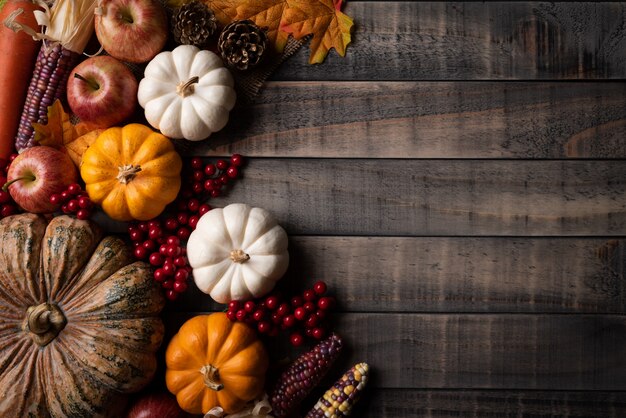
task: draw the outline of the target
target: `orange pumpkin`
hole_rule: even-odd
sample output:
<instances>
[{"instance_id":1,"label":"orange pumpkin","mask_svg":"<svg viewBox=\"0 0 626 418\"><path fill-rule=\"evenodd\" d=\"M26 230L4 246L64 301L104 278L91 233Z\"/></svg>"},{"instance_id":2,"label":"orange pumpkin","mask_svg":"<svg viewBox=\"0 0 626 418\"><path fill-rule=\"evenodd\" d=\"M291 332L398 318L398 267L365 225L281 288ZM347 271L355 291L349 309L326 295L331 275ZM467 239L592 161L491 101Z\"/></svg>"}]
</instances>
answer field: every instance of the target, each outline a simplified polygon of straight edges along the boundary
<instances>
[{"instance_id":1,"label":"orange pumpkin","mask_svg":"<svg viewBox=\"0 0 626 418\"><path fill-rule=\"evenodd\" d=\"M166 352L166 383L169 391L175 394L181 408L192 414L204 414L214 407L219 406L228 414L237 412L244 408L247 403L263 393L265 376L268 365L268 357L265 348L253 329L243 323L230 321L223 312L197 316L185 322L170 342Z\"/></svg>"},{"instance_id":2,"label":"orange pumpkin","mask_svg":"<svg viewBox=\"0 0 626 418\"><path fill-rule=\"evenodd\" d=\"M158 216L170 202L176 198L181 185L180 173L182 168L182 161L170 140L166 137L141 124L130 124L121 128L115 127L105 130L83 154L80 172L86 184L86 190L93 202L102 206L103 210L112 218L119 221L148 220Z\"/></svg>"}]
</instances>

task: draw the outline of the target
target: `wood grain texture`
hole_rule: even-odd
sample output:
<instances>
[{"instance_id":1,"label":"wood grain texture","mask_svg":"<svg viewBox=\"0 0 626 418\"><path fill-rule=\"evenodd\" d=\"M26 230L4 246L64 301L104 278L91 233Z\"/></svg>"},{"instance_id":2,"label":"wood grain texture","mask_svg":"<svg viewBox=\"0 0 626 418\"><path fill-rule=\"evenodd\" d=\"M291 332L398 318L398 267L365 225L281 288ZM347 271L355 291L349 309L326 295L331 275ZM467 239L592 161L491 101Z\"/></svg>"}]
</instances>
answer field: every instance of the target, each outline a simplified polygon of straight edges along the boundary
<instances>
[{"instance_id":1,"label":"wood grain texture","mask_svg":"<svg viewBox=\"0 0 626 418\"><path fill-rule=\"evenodd\" d=\"M626 359L623 355L623 348L626 343L626 317L619 315L446 314L403 314L348 313L338 316L334 330L345 339L346 349L333 370L346 370L356 362L367 361L372 368L371 386L377 388L519 389L550 390L626 390ZM169 330L176 330L195 313L169 313L165 319ZM282 352L272 339L272 357L279 359L286 355L294 356L293 348Z\"/></svg>"},{"instance_id":2,"label":"wood grain texture","mask_svg":"<svg viewBox=\"0 0 626 418\"><path fill-rule=\"evenodd\" d=\"M504 418L570 417L583 418L620 418L626 416L626 395L622 392L551 392L535 391L531 392L511 391L455 391L443 390L439 391L413 390L376 389L367 391L353 412L353 416L367 418L388 418L409 417L432 418Z\"/></svg>"},{"instance_id":3,"label":"wood grain texture","mask_svg":"<svg viewBox=\"0 0 626 418\"><path fill-rule=\"evenodd\" d=\"M626 259L626 241L609 239L458 238L338 237L302 237L289 237L290 269L277 288L289 295L299 293L319 280L327 281L330 292L341 302L337 309L342 312L533 312L626 313L626 300L624 278ZM198 310L221 310L210 297L192 286L169 309L179 311L188 310L190 306Z\"/></svg>"},{"instance_id":4,"label":"wood grain texture","mask_svg":"<svg viewBox=\"0 0 626 418\"><path fill-rule=\"evenodd\" d=\"M496 79L569 79L626 78L626 33L624 29L626 6L620 2L551 3L527 2L353 2L347 3L344 11L354 19L353 43L348 46L346 57L342 59L333 49L322 65L308 65L309 50L307 45L280 68L273 79L280 80L457 80Z\"/></svg>"},{"instance_id":5,"label":"wood grain texture","mask_svg":"<svg viewBox=\"0 0 626 418\"><path fill-rule=\"evenodd\" d=\"M192 155L228 155L241 152L247 156L349 158L502 158L626 158L626 83L603 83L467 82L271 82L258 98L255 105L239 109L232 114L228 127L190 150Z\"/></svg>"},{"instance_id":6,"label":"wood grain texture","mask_svg":"<svg viewBox=\"0 0 626 418\"><path fill-rule=\"evenodd\" d=\"M266 209L273 213L290 234L323 235L525 235L624 235L626 231L626 164L619 161L502 161L476 160L369 160L253 159L245 169L245 178L234 187L227 198L213 202L217 206L235 202L243 202Z\"/></svg>"}]
</instances>

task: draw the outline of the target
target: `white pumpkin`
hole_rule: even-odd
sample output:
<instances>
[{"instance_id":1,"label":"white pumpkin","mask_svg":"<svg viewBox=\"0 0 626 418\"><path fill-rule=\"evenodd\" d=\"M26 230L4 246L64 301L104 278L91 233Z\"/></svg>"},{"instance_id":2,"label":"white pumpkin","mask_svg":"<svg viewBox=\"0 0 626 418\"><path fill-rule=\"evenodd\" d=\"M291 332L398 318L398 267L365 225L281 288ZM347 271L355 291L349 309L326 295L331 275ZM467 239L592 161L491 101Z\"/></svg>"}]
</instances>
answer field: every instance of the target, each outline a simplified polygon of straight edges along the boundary
<instances>
[{"instance_id":1,"label":"white pumpkin","mask_svg":"<svg viewBox=\"0 0 626 418\"><path fill-rule=\"evenodd\" d=\"M233 78L228 69L224 67L221 58L214 53L191 45L181 45L170 51L162 52L152 59L145 69L144 78L140 81L138 91L138 102L144 108L147 121L164 135L178 140L183 138L194 141L205 139L213 133L222 129L228 121L229 113L236 101Z\"/></svg>"},{"instance_id":2,"label":"white pumpkin","mask_svg":"<svg viewBox=\"0 0 626 418\"><path fill-rule=\"evenodd\" d=\"M231 204L222 209L214 209L201 216L187 243L187 256L193 271L194 280L199 289L220 303L227 303L232 300L244 300L260 297L270 292L287 269L289 260L287 234L268 211L243 204Z\"/></svg>"}]
</instances>

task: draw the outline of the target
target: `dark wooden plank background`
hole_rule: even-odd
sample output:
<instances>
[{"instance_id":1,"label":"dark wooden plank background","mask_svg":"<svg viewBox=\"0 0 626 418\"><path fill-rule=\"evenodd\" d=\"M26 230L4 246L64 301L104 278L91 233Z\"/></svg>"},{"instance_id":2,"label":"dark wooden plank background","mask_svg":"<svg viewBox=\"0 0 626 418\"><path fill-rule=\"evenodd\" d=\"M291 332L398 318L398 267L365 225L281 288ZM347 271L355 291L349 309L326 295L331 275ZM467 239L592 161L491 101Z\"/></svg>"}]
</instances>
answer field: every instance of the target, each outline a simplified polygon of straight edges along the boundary
<instances>
[{"instance_id":1,"label":"dark wooden plank background","mask_svg":"<svg viewBox=\"0 0 626 418\"><path fill-rule=\"evenodd\" d=\"M365 359L374 367L370 388L354 415L360 417L626 417L626 302L624 276L626 257L626 50L626 5L622 3L587 3L352 1L344 9L357 23L345 59L332 52L323 65L308 66L308 49L303 49L283 65L252 106L237 108L224 132L188 151L193 155L218 156L238 152L250 158L244 177L217 206L240 201L271 210L290 234L291 265L282 285L297 291L323 278L340 300L335 329L347 339L349 348L337 369ZM196 312L222 308L194 289L169 307L169 333Z\"/></svg>"}]
</instances>

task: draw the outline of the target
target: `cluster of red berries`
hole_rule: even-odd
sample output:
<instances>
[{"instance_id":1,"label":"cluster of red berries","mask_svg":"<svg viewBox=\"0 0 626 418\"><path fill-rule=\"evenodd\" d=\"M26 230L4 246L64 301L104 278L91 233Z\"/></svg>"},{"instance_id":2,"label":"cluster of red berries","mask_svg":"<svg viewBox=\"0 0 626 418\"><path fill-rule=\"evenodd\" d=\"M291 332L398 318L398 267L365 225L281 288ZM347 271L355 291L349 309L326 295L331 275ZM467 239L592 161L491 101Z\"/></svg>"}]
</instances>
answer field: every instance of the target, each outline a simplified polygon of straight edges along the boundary
<instances>
[{"instance_id":1,"label":"cluster of red berries","mask_svg":"<svg viewBox=\"0 0 626 418\"><path fill-rule=\"evenodd\" d=\"M94 209L94 205L88 195L78 183L72 183L65 190L60 193L53 194L49 197L50 203L61 207L61 211L65 214L74 214L79 220L85 220L90 218Z\"/></svg>"},{"instance_id":2,"label":"cluster of red berries","mask_svg":"<svg viewBox=\"0 0 626 418\"><path fill-rule=\"evenodd\" d=\"M188 288L188 281L191 276L192 269L189 265L186 255L186 243L201 216L213 208L204 202L210 197L219 197L226 186L239 175L239 168L243 163L243 156L234 153L230 158L230 163L221 159L214 163L204 163L201 158L192 158L189 170L183 174L182 187L177 198L164 212L170 215L163 215L159 218L129 225L128 230L130 238L134 245L134 254L137 259L146 260L155 267L154 278L165 290L166 297L170 300L174 300Z\"/></svg>"},{"instance_id":3,"label":"cluster of red berries","mask_svg":"<svg viewBox=\"0 0 626 418\"><path fill-rule=\"evenodd\" d=\"M276 336L282 330L290 332L290 341L293 346L302 346L306 336L320 341L328 332L328 320L329 310L335 305L335 299L331 296L325 296L327 289L326 283L318 280L311 289L307 289L300 295L294 296L289 300L283 300L279 294L271 294L263 298L246 301L232 301L228 304L227 317L232 321L240 321L256 327L259 333L271 336Z\"/></svg>"},{"instance_id":4,"label":"cluster of red berries","mask_svg":"<svg viewBox=\"0 0 626 418\"><path fill-rule=\"evenodd\" d=\"M0 183L1 181L0 190L0 219L6 217L13 215L19 212L20 210L19 206L15 203L8 191L1 188L7 181L7 175L11 162L16 158L18 154L12 154L8 161L0 158Z\"/></svg>"}]
</instances>

